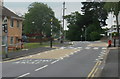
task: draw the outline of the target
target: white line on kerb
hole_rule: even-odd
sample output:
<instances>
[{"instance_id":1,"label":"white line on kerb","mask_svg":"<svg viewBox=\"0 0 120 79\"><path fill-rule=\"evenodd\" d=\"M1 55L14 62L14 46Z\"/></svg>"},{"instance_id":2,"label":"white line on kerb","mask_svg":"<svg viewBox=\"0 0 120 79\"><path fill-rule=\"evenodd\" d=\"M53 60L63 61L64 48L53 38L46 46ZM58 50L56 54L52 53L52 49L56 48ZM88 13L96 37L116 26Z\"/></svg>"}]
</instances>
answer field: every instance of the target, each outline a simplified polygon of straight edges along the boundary
<instances>
[{"instance_id":1,"label":"white line on kerb","mask_svg":"<svg viewBox=\"0 0 120 79\"><path fill-rule=\"evenodd\" d=\"M18 78L26 76L30 74L31 73L27 73L25 74L24 74L18 77Z\"/></svg>"},{"instance_id":2,"label":"white line on kerb","mask_svg":"<svg viewBox=\"0 0 120 79\"><path fill-rule=\"evenodd\" d=\"M38 71L48 66L49 65L45 65L45 66L39 68L34 71Z\"/></svg>"}]
</instances>

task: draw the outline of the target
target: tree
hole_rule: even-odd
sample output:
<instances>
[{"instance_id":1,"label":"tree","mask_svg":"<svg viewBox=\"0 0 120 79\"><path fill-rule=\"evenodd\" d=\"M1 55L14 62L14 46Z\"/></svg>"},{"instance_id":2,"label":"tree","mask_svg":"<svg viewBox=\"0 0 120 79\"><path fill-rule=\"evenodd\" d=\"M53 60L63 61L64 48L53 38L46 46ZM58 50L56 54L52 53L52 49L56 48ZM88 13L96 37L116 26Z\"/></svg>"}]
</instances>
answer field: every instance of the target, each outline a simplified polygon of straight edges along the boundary
<instances>
[{"instance_id":1,"label":"tree","mask_svg":"<svg viewBox=\"0 0 120 79\"><path fill-rule=\"evenodd\" d=\"M55 18L54 13L51 8L46 5L48 4L45 4L41 3L35 2L31 4L30 4L28 8L28 12L25 14L24 27L23 27L25 35L26 34L32 34L37 33L42 34L46 36L50 36L51 23L51 19L53 19L53 25L52 23L53 29L53 34L55 34L59 32L60 26L60 21L59 23L58 19Z\"/></svg>"},{"instance_id":2,"label":"tree","mask_svg":"<svg viewBox=\"0 0 120 79\"><path fill-rule=\"evenodd\" d=\"M78 12L73 12L69 15L66 15L64 18L67 20L68 26L67 26L69 29L66 34L66 38L70 40L75 41L81 40L80 36L82 35L81 28L83 26L79 25L81 26L77 25L77 22L80 18L81 17L83 16Z\"/></svg>"},{"instance_id":3,"label":"tree","mask_svg":"<svg viewBox=\"0 0 120 79\"><path fill-rule=\"evenodd\" d=\"M89 41L94 39L90 38L93 36L90 35L94 34L91 32L94 32L95 35L94 36L98 36L97 39L96 38L97 37L93 37L96 39L93 40L96 40L100 39L100 35L102 32L102 28L100 28L107 25L106 23L107 15L107 11L103 8L105 3L103 2L82 2L83 5L82 10L83 14L81 14L78 12L71 13L70 15L65 16L65 18L67 21L69 25L68 26L69 30L68 30L67 34L69 38L69 39L74 40L81 40L81 36L83 37L82 40L84 40L87 35L87 39L85 39ZM85 32L86 30L86 34Z\"/></svg>"},{"instance_id":4,"label":"tree","mask_svg":"<svg viewBox=\"0 0 120 79\"><path fill-rule=\"evenodd\" d=\"M93 39L96 40L100 39L100 35L102 33L102 28L100 27L103 27L107 25L106 23L107 15L107 11L103 8L105 3L103 2L82 2L83 5L82 10L82 11L84 15L85 20L86 18L85 22L87 23L83 24L86 26L87 32L87 40L94 40L90 37L92 37L92 35L92 34L96 34L98 35L93 35L94 36L96 36L99 35L97 38L99 39ZM95 38L97 37L95 37L93 37Z\"/></svg>"},{"instance_id":5,"label":"tree","mask_svg":"<svg viewBox=\"0 0 120 79\"><path fill-rule=\"evenodd\" d=\"M86 18L90 18L85 20L87 20L87 25L88 25L95 22L96 21L100 22L99 23L99 26L102 27L108 24L106 24L107 15L107 11L103 8L105 3L103 2L82 2L83 5L82 10L83 13Z\"/></svg>"},{"instance_id":6,"label":"tree","mask_svg":"<svg viewBox=\"0 0 120 79\"><path fill-rule=\"evenodd\" d=\"M106 2L105 6L103 7L107 10L108 14L110 12L114 12L114 14L116 17L117 29L119 40L119 47L120 45L120 37L119 28L118 17L120 9L120 1L118 2Z\"/></svg>"}]
</instances>

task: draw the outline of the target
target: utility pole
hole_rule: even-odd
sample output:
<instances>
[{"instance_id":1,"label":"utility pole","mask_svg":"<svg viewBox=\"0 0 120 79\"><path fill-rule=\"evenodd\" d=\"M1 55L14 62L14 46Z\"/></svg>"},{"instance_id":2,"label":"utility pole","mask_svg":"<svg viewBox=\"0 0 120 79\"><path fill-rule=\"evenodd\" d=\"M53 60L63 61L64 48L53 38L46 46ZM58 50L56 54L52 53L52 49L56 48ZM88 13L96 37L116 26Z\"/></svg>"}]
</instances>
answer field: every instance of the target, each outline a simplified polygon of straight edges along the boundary
<instances>
[{"instance_id":1,"label":"utility pole","mask_svg":"<svg viewBox=\"0 0 120 79\"><path fill-rule=\"evenodd\" d=\"M65 9L65 2L63 2L63 32L62 41L64 41L65 36L64 35L64 30L65 32L64 28L64 23L65 25L64 21L65 11L66 7Z\"/></svg>"}]
</instances>

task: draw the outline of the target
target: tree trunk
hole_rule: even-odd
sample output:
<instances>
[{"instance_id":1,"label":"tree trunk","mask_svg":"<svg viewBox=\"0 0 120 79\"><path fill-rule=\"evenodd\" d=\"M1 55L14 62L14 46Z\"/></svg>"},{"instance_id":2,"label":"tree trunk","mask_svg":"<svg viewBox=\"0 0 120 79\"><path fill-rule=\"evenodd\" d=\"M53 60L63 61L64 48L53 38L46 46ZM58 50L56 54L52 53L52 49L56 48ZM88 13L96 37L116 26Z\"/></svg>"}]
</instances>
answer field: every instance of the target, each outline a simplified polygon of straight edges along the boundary
<instances>
[{"instance_id":1,"label":"tree trunk","mask_svg":"<svg viewBox=\"0 0 120 79\"><path fill-rule=\"evenodd\" d=\"M117 46L120 46L120 38L119 27L118 19L118 15L117 13L116 18L117 28L118 36L119 44L118 42L119 45Z\"/></svg>"}]
</instances>

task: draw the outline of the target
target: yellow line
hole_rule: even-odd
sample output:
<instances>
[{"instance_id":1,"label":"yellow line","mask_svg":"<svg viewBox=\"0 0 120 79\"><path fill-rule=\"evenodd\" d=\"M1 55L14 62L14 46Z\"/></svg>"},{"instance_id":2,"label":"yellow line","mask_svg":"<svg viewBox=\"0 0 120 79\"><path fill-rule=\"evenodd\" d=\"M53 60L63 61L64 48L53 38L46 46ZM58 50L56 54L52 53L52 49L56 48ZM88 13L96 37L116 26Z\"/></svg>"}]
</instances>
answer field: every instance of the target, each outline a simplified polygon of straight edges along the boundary
<instances>
[{"instance_id":1,"label":"yellow line","mask_svg":"<svg viewBox=\"0 0 120 79\"><path fill-rule=\"evenodd\" d=\"M95 69L94 74L93 73L91 77L94 77L95 73L97 72L98 68L96 68L96 71Z\"/></svg>"},{"instance_id":2,"label":"yellow line","mask_svg":"<svg viewBox=\"0 0 120 79\"><path fill-rule=\"evenodd\" d=\"M90 73L89 72L88 78L91 76L95 69L99 63L100 62L97 62Z\"/></svg>"}]
</instances>

